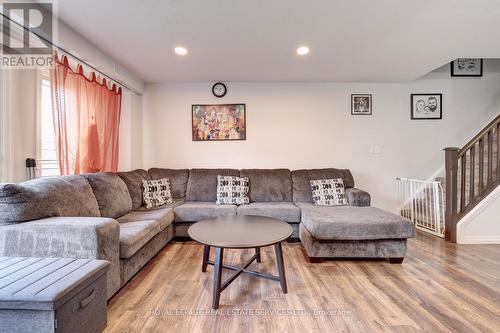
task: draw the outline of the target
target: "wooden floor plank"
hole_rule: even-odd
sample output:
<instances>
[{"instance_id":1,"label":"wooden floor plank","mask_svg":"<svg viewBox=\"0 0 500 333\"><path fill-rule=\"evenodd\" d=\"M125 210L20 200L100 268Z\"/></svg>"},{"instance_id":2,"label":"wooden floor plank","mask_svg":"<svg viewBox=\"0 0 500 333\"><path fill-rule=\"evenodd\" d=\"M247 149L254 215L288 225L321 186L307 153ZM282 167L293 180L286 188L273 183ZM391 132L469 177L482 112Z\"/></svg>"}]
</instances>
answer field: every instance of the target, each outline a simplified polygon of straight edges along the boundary
<instances>
[{"instance_id":1,"label":"wooden floor plank","mask_svg":"<svg viewBox=\"0 0 500 333\"><path fill-rule=\"evenodd\" d=\"M202 246L194 242L171 242L108 303L108 332L258 332L500 332L500 245L455 245L419 231L416 238L409 241L407 257L401 265L390 264L383 260L336 260L313 265L304 258L300 243L286 243L283 248L289 291L286 295L282 293L278 282L262 279L244 274L239 277L222 293L219 312L212 312L211 307L213 267L209 266L206 272L201 272ZM262 249L262 264L253 263L249 268L277 275L276 262L273 247ZM241 264L253 255L253 250L226 250L225 262L234 265ZM231 273L224 272L224 279Z\"/></svg>"}]
</instances>

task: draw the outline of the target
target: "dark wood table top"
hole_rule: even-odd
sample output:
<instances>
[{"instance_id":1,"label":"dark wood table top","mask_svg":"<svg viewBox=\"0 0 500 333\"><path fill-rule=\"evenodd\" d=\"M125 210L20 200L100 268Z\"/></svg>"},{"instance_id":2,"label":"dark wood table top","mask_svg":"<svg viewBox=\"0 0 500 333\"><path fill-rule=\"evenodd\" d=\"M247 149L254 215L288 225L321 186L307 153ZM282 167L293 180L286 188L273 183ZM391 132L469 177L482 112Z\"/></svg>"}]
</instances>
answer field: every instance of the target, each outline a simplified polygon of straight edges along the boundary
<instances>
[{"instance_id":1,"label":"dark wood table top","mask_svg":"<svg viewBox=\"0 0 500 333\"><path fill-rule=\"evenodd\" d=\"M200 243L211 246L225 248L249 248L269 246L285 240L292 235L293 229L288 223L272 218L260 216L238 215L233 215L214 218L200 221L194 224L189 228L188 233L192 239Z\"/></svg>"}]
</instances>

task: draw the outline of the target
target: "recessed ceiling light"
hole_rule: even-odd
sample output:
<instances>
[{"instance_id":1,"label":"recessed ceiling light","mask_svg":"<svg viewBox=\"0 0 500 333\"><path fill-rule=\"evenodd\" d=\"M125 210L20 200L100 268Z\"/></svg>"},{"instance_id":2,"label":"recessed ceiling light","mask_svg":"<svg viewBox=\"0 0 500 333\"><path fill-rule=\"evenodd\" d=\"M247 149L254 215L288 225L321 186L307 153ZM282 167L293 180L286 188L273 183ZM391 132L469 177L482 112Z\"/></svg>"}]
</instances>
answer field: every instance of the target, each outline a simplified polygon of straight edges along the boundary
<instances>
[{"instance_id":1,"label":"recessed ceiling light","mask_svg":"<svg viewBox=\"0 0 500 333\"><path fill-rule=\"evenodd\" d=\"M297 48L296 53L299 55L303 56L308 54L309 52L309 48L305 46L300 46L302 47Z\"/></svg>"},{"instance_id":2,"label":"recessed ceiling light","mask_svg":"<svg viewBox=\"0 0 500 333\"><path fill-rule=\"evenodd\" d=\"M174 52L178 55L179 55L183 56L187 54L187 49L184 47L182 47L178 46L180 47L175 47Z\"/></svg>"}]
</instances>

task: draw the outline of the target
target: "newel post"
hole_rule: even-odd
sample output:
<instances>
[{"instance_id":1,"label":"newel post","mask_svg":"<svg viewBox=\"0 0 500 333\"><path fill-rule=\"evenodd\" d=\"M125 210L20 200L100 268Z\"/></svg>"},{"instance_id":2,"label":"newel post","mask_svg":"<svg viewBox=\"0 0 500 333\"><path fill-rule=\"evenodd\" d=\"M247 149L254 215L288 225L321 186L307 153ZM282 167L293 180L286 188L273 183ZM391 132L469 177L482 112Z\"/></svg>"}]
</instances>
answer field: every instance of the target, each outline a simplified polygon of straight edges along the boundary
<instances>
[{"instance_id":1,"label":"newel post","mask_svg":"<svg viewBox=\"0 0 500 333\"><path fill-rule=\"evenodd\" d=\"M452 147L450 148L445 148L445 170L446 174L445 193L446 194L445 201L445 240L451 242L456 243L456 225L457 221L458 183L458 160L459 148Z\"/></svg>"}]
</instances>

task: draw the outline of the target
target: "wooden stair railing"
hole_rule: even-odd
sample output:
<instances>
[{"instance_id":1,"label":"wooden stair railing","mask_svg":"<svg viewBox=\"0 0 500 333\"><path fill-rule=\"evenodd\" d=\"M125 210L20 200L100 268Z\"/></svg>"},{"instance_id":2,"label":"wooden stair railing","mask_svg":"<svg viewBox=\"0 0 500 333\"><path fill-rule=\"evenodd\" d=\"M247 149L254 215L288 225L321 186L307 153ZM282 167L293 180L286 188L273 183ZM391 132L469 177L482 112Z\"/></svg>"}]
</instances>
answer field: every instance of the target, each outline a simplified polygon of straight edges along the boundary
<instances>
[{"instance_id":1,"label":"wooden stair railing","mask_svg":"<svg viewBox=\"0 0 500 333\"><path fill-rule=\"evenodd\" d=\"M500 184L500 156L499 152L500 144L500 114L492 121L461 149L454 147L445 148L445 169L446 173L445 186L445 240L452 242L456 242L456 227L458 222L491 192Z\"/></svg>"}]
</instances>

